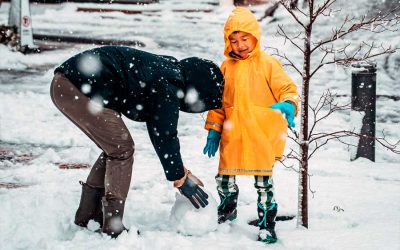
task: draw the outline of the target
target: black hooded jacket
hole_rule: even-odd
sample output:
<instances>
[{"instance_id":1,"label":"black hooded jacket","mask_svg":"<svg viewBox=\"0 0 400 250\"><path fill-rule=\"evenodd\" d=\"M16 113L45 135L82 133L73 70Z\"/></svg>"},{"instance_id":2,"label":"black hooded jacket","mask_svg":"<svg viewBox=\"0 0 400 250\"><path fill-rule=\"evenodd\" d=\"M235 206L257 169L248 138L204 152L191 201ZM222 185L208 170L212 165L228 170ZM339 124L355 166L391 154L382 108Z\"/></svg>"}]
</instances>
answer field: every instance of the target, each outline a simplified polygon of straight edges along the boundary
<instances>
[{"instance_id":1,"label":"black hooded jacket","mask_svg":"<svg viewBox=\"0 0 400 250\"><path fill-rule=\"evenodd\" d=\"M142 122L146 122L150 138L164 169L167 179L172 181L181 178L184 174L177 129L179 110L187 112L196 113L221 107L223 87L223 77L218 67L209 61L198 58L190 58L179 61L173 57L157 55L128 47L118 46L105 46L82 52L67 60L54 71L63 74L85 95L94 101L99 102L105 107L121 113L131 120ZM189 98L187 93L195 89L197 99Z\"/></svg>"}]
</instances>

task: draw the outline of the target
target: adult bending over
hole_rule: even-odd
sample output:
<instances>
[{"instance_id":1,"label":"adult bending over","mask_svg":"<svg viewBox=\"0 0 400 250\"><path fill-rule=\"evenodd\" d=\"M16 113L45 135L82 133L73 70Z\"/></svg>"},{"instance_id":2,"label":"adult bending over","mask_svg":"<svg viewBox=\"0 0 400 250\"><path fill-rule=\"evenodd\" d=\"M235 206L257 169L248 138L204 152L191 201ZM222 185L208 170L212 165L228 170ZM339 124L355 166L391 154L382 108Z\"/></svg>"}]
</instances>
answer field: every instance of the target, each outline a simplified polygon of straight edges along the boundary
<instances>
[{"instance_id":1,"label":"adult bending over","mask_svg":"<svg viewBox=\"0 0 400 250\"><path fill-rule=\"evenodd\" d=\"M75 216L75 224L85 227L91 219L100 223L102 232L115 238L126 229L122 223L125 202L129 189L132 171L134 147L134 142L120 115L139 122L146 122L149 136L163 167L167 180L174 182L174 186L197 208L206 206L208 195L201 189L202 183L185 168L181 158L177 127L179 110L191 113L197 113L221 107L224 80L218 66L212 62L204 59L193 57L179 61L173 57L154 54L132 48L120 46L105 46L82 52L69 59L56 69L50 90L52 99L57 108L88 136L103 151L94 164L85 183L81 182L82 190L80 204Z\"/></svg>"}]
</instances>

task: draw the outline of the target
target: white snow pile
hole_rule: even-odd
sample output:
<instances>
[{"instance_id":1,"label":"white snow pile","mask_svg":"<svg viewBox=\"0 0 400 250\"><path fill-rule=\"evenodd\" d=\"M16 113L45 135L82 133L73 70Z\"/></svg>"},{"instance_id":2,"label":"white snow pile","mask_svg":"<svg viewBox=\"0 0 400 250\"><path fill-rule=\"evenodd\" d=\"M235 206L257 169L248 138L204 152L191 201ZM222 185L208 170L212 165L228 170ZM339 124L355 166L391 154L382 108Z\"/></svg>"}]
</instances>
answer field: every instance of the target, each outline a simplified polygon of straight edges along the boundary
<instances>
[{"instance_id":1,"label":"white snow pile","mask_svg":"<svg viewBox=\"0 0 400 250\"><path fill-rule=\"evenodd\" d=\"M200 236L216 230L218 225L217 220L218 219L217 212L217 202L211 194L212 193L205 191L209 196L208 201L209 205L204 208L196 209L187 198L180 194L176 193L176 199L174 204L171 210L170 222L173 229L180 233L184 235L196 236Z\"/></svg>"}]
</instances>

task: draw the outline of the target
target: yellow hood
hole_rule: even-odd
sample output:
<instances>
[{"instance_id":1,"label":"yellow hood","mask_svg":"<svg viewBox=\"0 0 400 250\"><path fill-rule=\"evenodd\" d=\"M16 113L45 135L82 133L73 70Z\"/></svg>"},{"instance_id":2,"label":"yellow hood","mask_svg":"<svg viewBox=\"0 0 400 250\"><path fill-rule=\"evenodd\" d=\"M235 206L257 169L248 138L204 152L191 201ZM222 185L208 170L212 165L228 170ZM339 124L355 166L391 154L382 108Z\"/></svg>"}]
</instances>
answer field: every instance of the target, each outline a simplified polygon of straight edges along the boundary
<instances>
[{"instance_id":1,"label":"yellow hood","mask_svg":"<svg viewBox=\"0 0 400 250\"><path fill-rule=\"evenodd\" d=\"M236 7L232 12L228 18L225 24L224 29L224 38L225 44L224 55L229 58L233 58L229 54L232 50L229 39L228 38L232 33L236 31L240 31L249 33L254 36L258 40L257 44L255 48L251 54L260 51L260 46L261 28L255 16L251 12L251 11L246 8L242 7Z\"/></svg>"}]
</instances>

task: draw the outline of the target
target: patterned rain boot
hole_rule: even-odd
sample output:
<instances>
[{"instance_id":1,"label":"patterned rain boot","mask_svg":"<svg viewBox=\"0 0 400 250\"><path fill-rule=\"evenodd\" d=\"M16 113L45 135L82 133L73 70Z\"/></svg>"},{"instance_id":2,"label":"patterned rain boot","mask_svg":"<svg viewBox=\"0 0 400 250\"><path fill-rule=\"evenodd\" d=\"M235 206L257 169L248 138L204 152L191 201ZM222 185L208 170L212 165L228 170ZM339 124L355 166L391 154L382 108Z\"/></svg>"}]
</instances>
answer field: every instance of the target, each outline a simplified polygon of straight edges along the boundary
<instances>
[{"instance_id":1,"label":"patterned rain boot","mask_svg":"<svg viewBox=\"0 0 400 250\"><path fill-rule=\"evenodd\" d=\"M227 195L221 194L219 191L219 194L221 201L220 205L218 207L218 223L220 224L226 222L227 220L232 221L236 219L237 217L237 201L239 193L239 191L235 192L237 193L230 193Z\"/></svg>"},{"instance_id":2,"label":"patterned rain boot","mask_svg":"<svg viewBox=\"0 0 400 250\"><path fill-rule=\"evenodd\" d=\"M264 207L261 203L258 203L258 209L259 223L258 221L259 230L258 241L261 241L270 244L277 242L277 236L275 230L275 220L277 213L277 205L276 203L272 203L272 204L268 209Z\"/></svg>"},{"instance_id":3,"label":"patterned rain boot","mask_svg":"<svg viewBox=\"0 0 400 250\"><path fill-rule=\"evenodd\" d=\"M104 196L105 190L104 188L94 188L81 181L79 182L82 186L82 190L80 202L79 206L76 212L75 217L74 223L79 226L83 227L87 227L88 222L93 219L95 221L99 223L101 228L103 221L103 215L102 211L101 198Z\"/></svg>"}]
</instances>

